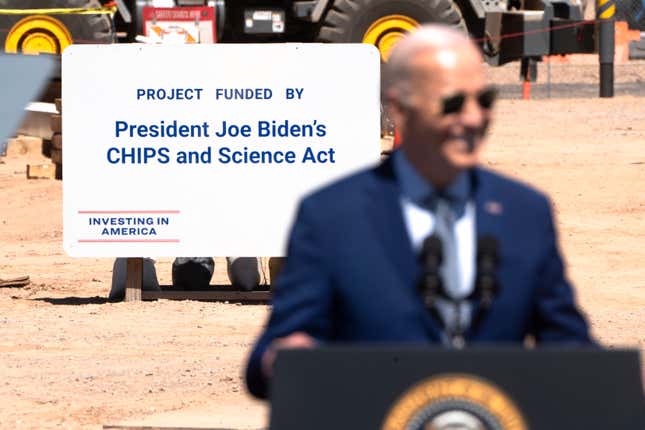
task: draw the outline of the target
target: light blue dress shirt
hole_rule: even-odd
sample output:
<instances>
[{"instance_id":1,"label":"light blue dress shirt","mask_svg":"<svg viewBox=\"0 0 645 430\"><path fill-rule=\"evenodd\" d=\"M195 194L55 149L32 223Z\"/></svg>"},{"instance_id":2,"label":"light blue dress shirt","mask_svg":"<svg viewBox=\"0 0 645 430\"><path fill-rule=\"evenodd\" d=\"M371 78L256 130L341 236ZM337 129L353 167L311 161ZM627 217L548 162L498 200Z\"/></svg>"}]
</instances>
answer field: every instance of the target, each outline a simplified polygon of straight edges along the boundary
<instances>
[{"instance_id":1,"label":"light blue dress shirt","mask_svg":"<svg viewBox=\"0 0 645 430\"><path fill-rule=\"evenodd\" d=\"M476 265L476 218L475 207L471 194L471 186L468 173L463 171L443 193L454 197L462 203L455 205L454 210L455 215L454 230L457 244L458 268L460 278L457 282L443 281L446 288L446 293L454 299L462 299L471 294L474 288ZM401 204L404 220L413 249L419 253L426 238L435 232L436 215L425 203L430 196L436 195L436 191L431 184L421 177L410 163L404 153L400 150L393 153L393 164L401 189ZM447 325L455 323L456 313L454 305L445 300L437 300L438 310ZM462 327L467 327L471 319L471 307L467 302L463 302L460 310Z\"/></svg>"}]
</instances>

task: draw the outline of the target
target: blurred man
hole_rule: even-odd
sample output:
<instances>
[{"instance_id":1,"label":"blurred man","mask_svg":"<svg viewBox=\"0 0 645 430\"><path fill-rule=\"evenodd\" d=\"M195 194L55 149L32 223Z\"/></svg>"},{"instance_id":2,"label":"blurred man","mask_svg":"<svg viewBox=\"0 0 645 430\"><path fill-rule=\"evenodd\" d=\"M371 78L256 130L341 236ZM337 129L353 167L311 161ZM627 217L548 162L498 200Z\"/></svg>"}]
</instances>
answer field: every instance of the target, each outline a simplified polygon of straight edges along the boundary
<instances>
[{"instance_id":1,"label":"blurred man","mask_svg":"<svg viewBox=\"0 0 645 430\"><path fill-rule=\"evenodd\" d=\"M384 94L392 118L401 136L402 147L380 166L344 179L302 200L290 237L286 265L275 287L271 317L250 358L246 376L249 389L255 396L266 397L273 361L278 348L309 347L328 342L440 344L459 347L478 343L521 343L530 335L539 343L562 342L584 344L591 342L586 322L576 308L571 287L565 278L548 198L525 185L478 167L483 140L491 119L495 92L486 83L483 61L477 47L463 34L443 26L426 26L399 42L387 64Z\"/></svg>"}]
</instances>

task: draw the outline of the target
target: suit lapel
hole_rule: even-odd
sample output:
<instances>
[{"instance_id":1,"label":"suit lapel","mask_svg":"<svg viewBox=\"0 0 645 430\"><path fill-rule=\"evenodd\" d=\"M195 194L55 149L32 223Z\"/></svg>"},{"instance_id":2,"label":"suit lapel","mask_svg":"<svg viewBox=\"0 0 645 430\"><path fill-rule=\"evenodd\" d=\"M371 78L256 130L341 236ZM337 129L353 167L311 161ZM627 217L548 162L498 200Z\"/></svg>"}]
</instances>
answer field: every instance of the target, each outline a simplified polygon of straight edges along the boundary
<instances>
[{"instance_id":1,"label":"suit lapel","mask_svg":"<svg viewBox=\"0 0 645 430\"><path fill-rule=\"evenodd\" d=\"M417 256L412 247L407 228L404 221L400 198L399 186L395 176L391 158L389 158L376 169L376 179L368 190L369 194L366 217L369 221L387 256L402 283L402 288L414 288L413 294L418 294L416 288L421 272ZM438 342L440 341L441 325L440 321L429 313L424 307L423 303L419 298L418 302L419 312L422 316L428 336Z\"/></svg>"},{"instance_id":2,"label":"suit lapel","mask_svg":"<svg viewBox=\"0 0 645 430\"><path fill-rule=\"evenodd\" d=\"M368 190L369 195L367 207L367 218L371 224L375 234L379 238L386 254L405 285L414 284L418 271L418 264L404 222L400 199L399 185L396 181L391 160L387 159L376 170L376 179Z\"/></svg>"},{"instance_id":3,"label":"suit lapel","mask_svg":"<svg viewBox=\"0 0 645 430\"><path fill-rule=\"evenodd\" d=\"M504 206L502 201L490 183L485 172L478 168L473 170L473 185L475 205L476 221L476 229L475 234L476 242L475 253L477 253L477 244L480 238L487 236L491 236L499 240L500 236L504 211ZM472 314L474 318L473 323L465 336L471 337L478 328L477 325L481 320L478 316L481 310L480 305L479 296L476 295L473 302Z\"/></svg>"},{"instance_id":4,"label":"suit lapel","mask_svg":"<svg viewBox=\"0 0 645 430\"><path fill-rule=\"evenodd\" d=\"M473 170L473 179L475 200L476 212L476 239L486 236L492 236L498 238L501 231L501 222L504 212L504 206L501 200L487 179L486 173L479 169Z\"/></svg>"}]
</instances>

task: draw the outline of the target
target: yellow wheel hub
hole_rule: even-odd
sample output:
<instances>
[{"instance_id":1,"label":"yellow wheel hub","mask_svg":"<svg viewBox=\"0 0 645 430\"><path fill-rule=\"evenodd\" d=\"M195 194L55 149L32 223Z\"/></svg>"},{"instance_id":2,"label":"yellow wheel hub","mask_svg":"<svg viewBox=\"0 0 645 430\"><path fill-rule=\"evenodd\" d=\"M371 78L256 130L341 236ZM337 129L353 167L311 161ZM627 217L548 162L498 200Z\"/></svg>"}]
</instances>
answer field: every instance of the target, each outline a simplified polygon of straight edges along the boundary
<instances>
[{"instance_id":1,"label":"yellow wheel hub","mask_svg":"<svg viewBox=\"0 0 645 430\"><path fill-rule=\"evenodd\" d=\"M415 20L409 17L401 15L389 15L380 18L371 25L364 34L362 42L375 45L378 49L384 62L388 60L391 50L405 34L419 27L419 23Z\"/></svg>"},{"instance_id":2,"label":"yellow wheel hub","mask_svg":"<svg viewBox=\"0 0 645 430\"><path fill-rule=\"evenodd\" d=\"M9 53L17 53L34 54L41 53L60 54L66 47L72 43L72 37L65 25L59 21L51 17L42 15L35 15L26 17L15 24L9 32L5 44L5 51Z\"/></svg>"}]
</instances>

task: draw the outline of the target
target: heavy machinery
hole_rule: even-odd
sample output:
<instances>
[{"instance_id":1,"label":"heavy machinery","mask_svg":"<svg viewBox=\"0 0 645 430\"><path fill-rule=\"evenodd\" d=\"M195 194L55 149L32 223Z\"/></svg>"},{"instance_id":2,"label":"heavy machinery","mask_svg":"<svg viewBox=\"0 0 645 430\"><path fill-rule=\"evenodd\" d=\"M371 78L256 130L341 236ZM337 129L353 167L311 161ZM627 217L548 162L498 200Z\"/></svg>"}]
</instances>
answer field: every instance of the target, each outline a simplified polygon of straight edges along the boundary
<instances>
[{"instance_id":1,"label":"heavy machinery","mask_svg":"<svg viewBox=\"0 0 645 430\"><path fill-rule=\"evenodd\" d=\"M216 8L218 37L221 42L360 42L374 44L379 50L383 60L387 60L390 51L404 33L425 22L441 22L468 31L479 43L490 65L499 65L525 57L540 57L544 55L591 52L595 49L594 26L583 22L581 6L570 0L298 0L221 0L213 1L191 0L175 0L168 3L178 6L211 5ZM128 40L132 40L133 32L140 32L142 8L155 2L147 0L125 2L134 15L133 23L128 28ZM281 21L281 26L266 25L263 21L268 16Z\"/></svg>"},{"instance_id":2,"label":"heavy machinery","mask_svg":"<svg viewBox=\"0 0 645 430\"><path fill-rule=\"evenodd\" d=\"M114 29L108 11L95 14L80 14L80 9L96 9L102 6L98 0L0 0L0 42L6 52L38 53L59 54L71 43L111 43L114 39Z\"/></svg>"},{"instance_id":3,"label":"heavy machinery","mask_svg":"<svg viewBox=\"0 0 645 430\"><path fill-rule=\"evenodd\" d=\"M477 40L490 64L499 65L522 58L534 58L546 55L587 52L594 52L594 26L582 20L581 6L570 0L294 0L122 0L118 1L78 0L0 0L0 45L8 52L37 52L60 53L69 43L108 43L118 40L131 42L142 30L142 11L145 6L210 6L216 9L218 41L226 43L255 42L355 42L373 43L379 50L383 60L387 60L390 50L406 32L425 22L441 22L466 30ZM113 18L106 10L95 14L76 14L72 8L96 8L107 4L118 5L121 12ZM36 8L66 8L68 12L44 11L27 11ZM123 18L132 15L129 23Z\"/></svg>"}]
</instances>

